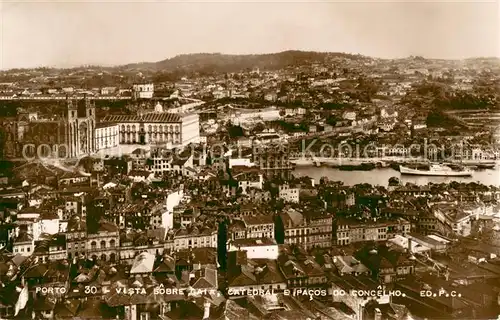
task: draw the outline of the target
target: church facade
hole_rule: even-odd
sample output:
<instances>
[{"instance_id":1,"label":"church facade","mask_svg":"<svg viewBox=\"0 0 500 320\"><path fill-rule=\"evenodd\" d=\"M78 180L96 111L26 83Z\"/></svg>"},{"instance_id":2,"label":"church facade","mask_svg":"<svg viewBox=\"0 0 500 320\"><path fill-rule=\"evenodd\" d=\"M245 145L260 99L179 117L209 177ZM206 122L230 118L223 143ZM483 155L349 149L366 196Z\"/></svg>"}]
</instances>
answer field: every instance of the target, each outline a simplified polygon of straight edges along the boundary
<instances>
[{"instance_id":1,"label":"church facade","mask_svg":"<svg viewBox=\"0 0 500 320\"><path fill-rule=\"evenodd\" d=\"M48 118L39 119L36 113L31 113L21 112L18 116L17 120L14 124L15 128L9 128L12 134L10 143L17 143L17 147L15 151L18 157L22 157L27 160L46 157L70 158L71 159L93 154L96 150L95 141L95 129L96 125L95 108L95 104L89 98L78 100L66 99L65 111L60 115L55 115Z\"/></svg>"}]
</instances>

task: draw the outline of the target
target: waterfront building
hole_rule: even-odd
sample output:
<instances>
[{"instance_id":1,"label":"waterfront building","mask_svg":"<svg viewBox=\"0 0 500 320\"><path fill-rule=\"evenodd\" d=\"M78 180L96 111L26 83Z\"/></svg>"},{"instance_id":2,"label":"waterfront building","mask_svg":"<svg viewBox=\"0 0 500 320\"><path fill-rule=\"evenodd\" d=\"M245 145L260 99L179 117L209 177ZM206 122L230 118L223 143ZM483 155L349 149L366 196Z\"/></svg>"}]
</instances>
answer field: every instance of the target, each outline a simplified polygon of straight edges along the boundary
<instances>
[{"instance_id":1,"label":"waterfront building","mask_svg":"<svg viewBox=\"0 0 500 320\"><path fill-rule=\"evenodd\" d=\"M289 179L293 168L291 164L288 149L287 147L283 145L278 146L272 145L262 147L255 147L253 154L253 161L263 172L266 177L270 179L278 177L284 179Z\"/></svg>"}]
</instances>

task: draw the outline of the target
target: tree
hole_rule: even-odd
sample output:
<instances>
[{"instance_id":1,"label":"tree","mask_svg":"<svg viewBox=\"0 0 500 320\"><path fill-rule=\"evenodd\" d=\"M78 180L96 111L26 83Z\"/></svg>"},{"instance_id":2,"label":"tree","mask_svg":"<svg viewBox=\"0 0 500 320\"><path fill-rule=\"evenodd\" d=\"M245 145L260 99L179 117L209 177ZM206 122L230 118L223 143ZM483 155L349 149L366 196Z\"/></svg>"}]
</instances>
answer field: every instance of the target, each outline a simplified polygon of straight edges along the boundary
<instances>
[{"instance_id":1,"label":"tree","mask_svg":"<svg viewBox=\"0 0 500 320\"><path fill-rule=\"evenodd\" d=\"M218 257L218 261L220 265L221 269L225 271L227 267L227 247L226 249L227 243L227 222L228 221L224 220L219 223L218 232L218 243L217 247Z\"/></svg>"},{"instance_id":2,"label":"tree","mask_svg":"<svg viewBox=\"0 0 500 320\"><path fill-rule=\"evenodd\" d=\"M228 129L227 130L230 137L231 138L241 137L244 136L243 128L240 126L229 125Z\"/></svg>"}]
</instances>

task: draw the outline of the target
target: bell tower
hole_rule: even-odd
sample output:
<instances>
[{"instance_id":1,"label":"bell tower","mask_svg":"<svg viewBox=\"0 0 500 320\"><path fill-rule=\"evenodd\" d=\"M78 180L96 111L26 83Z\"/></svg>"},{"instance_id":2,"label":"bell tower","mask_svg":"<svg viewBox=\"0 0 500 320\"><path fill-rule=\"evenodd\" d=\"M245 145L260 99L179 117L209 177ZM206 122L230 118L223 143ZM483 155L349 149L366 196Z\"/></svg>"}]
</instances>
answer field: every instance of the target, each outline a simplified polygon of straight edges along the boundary
<instances>
[{"instance_id":1,"label":"bell tower","mask_svg":"<svg viewBox=\"0 0 500 320\"><path fill-rule=\"evenodd\" d=\"M85 107L87 126L88 130L87 134L88 140L87 144L89 153L93 153L96 151L95 142L95 125L96 121L95 108L95 101L91 100L86 96L84 97L85 101Z\"/></svg>"},{"instance_id":2,"label":"bell tower","mask_svg":"<svg viewBox=\"0 0 500 320\"><path fill-rule=\"evenodd\" d=\"M66 96L67 112L67 116L68 122L72 122L78 118L78 112L77 104L74 104L72 99L69 98L69 96Z\"/></svg>"},{"instance_id":3,"label":"bell tower","mask_svg":"<svg viewBox=\"0 0 500 320\"><path fill-rule=\"evenodd\" d=\"M78 138L78 108L76 103L74 103L72 99L70 99L68 95L66 98L67 110L67 124L66 122L67 130L66 137L67 147L68 151L67 152L70 157L76 157L77 153L78 153L77 149L78 143L77 144Z\"/></svg>"}]
</instances>

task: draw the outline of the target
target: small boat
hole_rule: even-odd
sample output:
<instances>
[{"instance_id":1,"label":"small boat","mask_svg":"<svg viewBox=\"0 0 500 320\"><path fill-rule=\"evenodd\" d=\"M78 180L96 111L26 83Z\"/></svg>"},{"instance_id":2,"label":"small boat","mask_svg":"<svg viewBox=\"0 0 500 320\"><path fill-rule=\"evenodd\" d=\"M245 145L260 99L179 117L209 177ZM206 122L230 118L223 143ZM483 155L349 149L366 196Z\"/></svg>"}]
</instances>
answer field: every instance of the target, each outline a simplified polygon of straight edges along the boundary
<instances>
[{"instance_id":1,"label":"small boat","mask_svg":"<svg viewBox=\"0 0 500 320\"><path fill-rule=\"evenodd\" d=\"M496 166L496 162L492 160L460 160L458 161L456 160L451 162L452 164L456 164L469 167L476 167L479 169L492 169Z\"/></svg>"},{"instance_id":2,"label":"small boat","mask_svg":"<svg viewBox=\"0 0 500 320\"><path fill-rule=\"evenodd\" d=\"M406 167L400 165L400 174L410 175L431 176L437 176L460 177L469 177L473 175L473 171L466 169L456 170L456 171L447 166L434 164L429 167L429 170L425 170L413 169Z\"/></svg>"},{"instance_id":3,"label":"small boat","mask_svg":"<svg viewBox=\"0 0 500 320\"><path fill-rule=\"evenodd\" d=\"M495 163L479 163L478 165L477 163L477 168L480 169L494 169L496 165Z\"/></svg>"}]
</instances>

